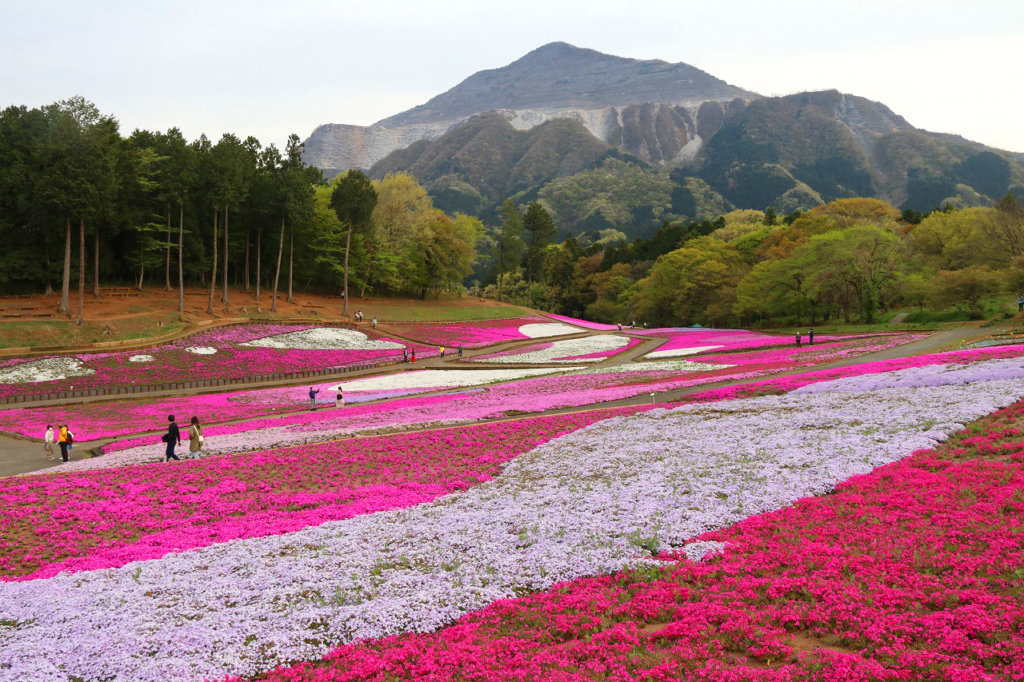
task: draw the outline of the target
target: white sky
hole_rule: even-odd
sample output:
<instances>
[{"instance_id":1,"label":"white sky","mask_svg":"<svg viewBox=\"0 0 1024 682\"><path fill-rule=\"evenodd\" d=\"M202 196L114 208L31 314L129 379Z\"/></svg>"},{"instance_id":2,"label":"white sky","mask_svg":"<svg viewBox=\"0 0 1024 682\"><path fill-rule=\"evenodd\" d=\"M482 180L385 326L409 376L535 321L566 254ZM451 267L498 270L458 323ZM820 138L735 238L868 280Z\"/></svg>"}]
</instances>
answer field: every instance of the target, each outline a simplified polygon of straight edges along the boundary
<instances>
[{"instance_id":1,"label":"white sky","mask_svg":"<svg viewBox=\"0 0 1024 682\"><path fill-rule=\"evenodd\" d=\"M304 138L321 123L368 124L423 102L479 70L503 66L542 44L559 40L621 56L687 62L733 84L767 95L832 88L882 101L918 128L958 134L997 147L1024 153L1024 0L773 0L606 2L447 0L422 1L230 0L116 1L0 0L0 104L40 105L80 93L120 119L124 134L138 127L161 130L177 125L191 139L203 132L215 139L227 131L281 145L291 131Z\"/></svg>"}]
</instances>

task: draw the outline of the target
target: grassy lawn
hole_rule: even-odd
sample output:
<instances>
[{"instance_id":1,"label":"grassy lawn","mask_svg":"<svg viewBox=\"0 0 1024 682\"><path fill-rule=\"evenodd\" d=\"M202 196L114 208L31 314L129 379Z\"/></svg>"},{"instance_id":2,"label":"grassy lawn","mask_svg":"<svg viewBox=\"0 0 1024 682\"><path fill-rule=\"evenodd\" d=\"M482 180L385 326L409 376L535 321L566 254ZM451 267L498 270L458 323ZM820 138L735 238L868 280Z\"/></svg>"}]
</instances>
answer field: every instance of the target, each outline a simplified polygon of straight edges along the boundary
<instances>
[{"instance_id":1,"label":"grassy lawn","mask_svg":"<svg viewBox=\"0 0 1024 682\"><path fill-rule=\"evenodd\" d=\"M80 328L73 321L53 320L14 321L0 323L0 348L25 347L34 348L60 346L72 346L90 343L142 339L170 334L187 326L177 320L177 314L165 314L119 320L113 323L99 322L87 322ZM104 329L109 323L112 335L104 336ZM163 326L158 325L159 320L163 322Z\"/></svg>"},{"instance_id":2,"label":"grassy lawn","mask_svg":"<svg viewBox=\"0 0 1024 682\"><path fill-rule=\"evenodd\" d=\"M23 348L70 347L102 342L139 340L166 336L187 328L190 324L177 321L176 298L168 296L166 301L119 301L115 299L103 299L104 314L91 318L87 307L86 323L80 328L70 319L9 320L0 322L0 348ZM362 309L367 321L376 316L380 322L448 322L507 319L531 315L531 311L518 307L466 297L447 299L352 299L350 314ZM273 322L279 320L302 320L314 325L323 319L337 319L343 310L339 300L319 298L311 300L315 307L299 305L281 305L280 314L270 314L268 301L263 301L263 312L258 312L252 302L245 300L246 312L242 312L242 306L235 306L228 315L233 318L247 318L257 322ZM189 318L205 319L193 310L195 299L193 295L187 308ZM104 330L109 327L110 335L104 335ZM227 315L218 311L220 317Z\"/></svg>"}]
</instances>

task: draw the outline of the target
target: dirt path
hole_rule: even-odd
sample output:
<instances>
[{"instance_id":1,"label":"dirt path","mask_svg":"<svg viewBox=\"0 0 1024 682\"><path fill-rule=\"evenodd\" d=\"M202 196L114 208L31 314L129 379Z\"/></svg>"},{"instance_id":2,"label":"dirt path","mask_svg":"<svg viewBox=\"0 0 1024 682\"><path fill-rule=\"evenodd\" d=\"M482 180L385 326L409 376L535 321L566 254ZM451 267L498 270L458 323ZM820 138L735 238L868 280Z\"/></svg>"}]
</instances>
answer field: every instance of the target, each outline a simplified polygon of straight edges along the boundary
<instances>
[{"instance_id":1,"label":"dirt path","mask_svg":"<svg viewBox=\"0 0 1024 682\"><path fill-rule=\"evenodd\" d=\"M923 354L945 348L970 337L988 334L989 330L974 328L960 328L937 332L923 339L884 350L810 367L805 367L760 377L722 381L632 397L588 405L548 410L527 415L478 420L472 423L502 422L515 421L546 416L648 404L663 404L677 401L690 394L826 369L831 369ZM58 464L44 459L40 442L0 435L0 478L45 469ZM450 356L443 359L435 357L414 365L401 365L394 371L405 371L429 368L486 368L487 364L459 362L457 357ZM665 339L643 337L645 341L629 351L613 357L608 363L613 365L627 362L663 344ZM526 339L464 352L464 357L495 352L498 347L506 346L510 349L545 341L536 339ZM72 459L85 459L89 454L89 450L114 441L117 437L77 444ZM280 419L294 412L275 415L266 415L216 423L220 425L244 423L260 420ZM615 333L619 332L583 332L565 337L549 337L553 339L576 338L586 335ZM388 434L425 430L418 425L403 429L389 430ZM156 438L162 431L140 432L137 437L152 435L156 444ZM419 394L425 396L447 393L455 389ZM369 370L363 374L384 374L389 373ZM368 433L354 438L371 437L378 434ZM349 436L332 440L346 440L354 437ZM349 377L358 376L354 372Z\"/></svg>"}]
</instances>

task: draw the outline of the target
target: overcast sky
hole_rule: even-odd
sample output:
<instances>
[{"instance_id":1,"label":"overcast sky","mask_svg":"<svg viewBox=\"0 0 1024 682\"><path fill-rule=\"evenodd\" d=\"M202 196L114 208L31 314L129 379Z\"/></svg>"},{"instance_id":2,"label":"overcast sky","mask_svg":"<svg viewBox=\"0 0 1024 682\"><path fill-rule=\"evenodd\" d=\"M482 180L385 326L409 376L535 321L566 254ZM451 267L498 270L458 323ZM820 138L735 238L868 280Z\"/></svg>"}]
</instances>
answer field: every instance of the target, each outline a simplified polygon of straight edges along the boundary
<instances>
[{"instance_id":1,"label":"overcast sky","mask_svg":"<svg viewBox=\"0 0 1024 682\"><path fill-rule=\"evenodd\" d=\"M773 0L606 2L418 0L265 2L256 0L90 1L0 1L0 103L38 106L79 93L121 121L123 131L180 127L188 138L232 132L281 145L291 131L304 138L321 123L369 124L423 102L479 70L503 66L542 44L559 40L621 56L689 63L731 83L767 95L833 88L884 102L918 128L958 134L997 147L1024 153L1024 0L861 0L853 2Z\"/></svg>"}]
</instances>

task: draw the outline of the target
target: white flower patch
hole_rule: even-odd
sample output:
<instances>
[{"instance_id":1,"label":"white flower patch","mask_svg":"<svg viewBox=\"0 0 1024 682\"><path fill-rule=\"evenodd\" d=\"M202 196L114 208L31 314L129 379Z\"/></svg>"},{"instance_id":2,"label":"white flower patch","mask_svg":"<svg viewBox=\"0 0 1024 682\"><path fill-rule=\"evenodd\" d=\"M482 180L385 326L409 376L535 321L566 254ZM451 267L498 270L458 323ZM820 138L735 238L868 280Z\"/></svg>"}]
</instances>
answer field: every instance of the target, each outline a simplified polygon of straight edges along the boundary
<instances>
[{"instance_id":1,"label":"white flower patch","mask_svg":"<svg viewBox=\"0 0 1024 682\"><path fill-rule=\"evenodd\" d=\"M664 361L629 363L607 367L587 369L582 371L583 374L599 374L629 372L670 372L693 373L719 370L736 366L730 364L704 363L681 360L662 360Z\"/></svg>"},{"instance_id":2,"label":"white flower patch","mask_svg":"<svg viewBox=\"0 0 1024 682\"><path fill-rule=\"evenodd\" d=\"M317 660L340 643L410 632L429 632L496 601L572 579L649 564L658 551L678 547L694 561L722 548L691 540L702 534L834 489L839 482L929 448L970 421L1014 402L1024 395L1024 379L931 387L895 388L870 392L775 396L693 405L606 420L556 439L508 463L500 475L469 490L409 508L359 516L282 535L233 541L109 569L63 574L48 579L0 583L0 671L10 680L75 679L192 680L254 675L290 661Z\"/></svg>"},{"instance_id":3,"label":"white flower patch","mask_svg":"<svg viewBox=\"0 0 1024 682\"><path fill-rule=\"evenodd\" d=\"M382 340L371 340L366 334L353 330L334 328L314 328L264 337L240 344L243 346L282 349L317 350L400 350L404 348L403 344Z\"/></svg>"},{"instance_id":4,"label":"white flower patch","mask_svg":"<svg viewBox=\"0 0 1024 682\"><path fill-rule=\"evenodd\" d=\"M193 354L202 355L212 355L216 353L217 349L213 347L203 346L205 347L189 347L185 348L185 351Z\"/></svg>"},{"instance_id":5,"label":"white flower patch","mask_svg":"<svg viewBox=\"0 0 1024 682\"><path fill-rule=\"evenodd\" d=\"M533 351L514 354L480 358L479 362L510 364L551 363L596 363L606 359L605 357L581 358L581 356L613 351L626 347L629 343L629 338L613 335L599 335L575 339L556 341L550 343L547 347Z\"/></svg>"},{"instance_id":6,"label":"white flower patch","mask_svg":"<svg viewBox=\"0 0 1024 682\"><path fill-rule=\"evenodd\" d=\"M69 357L54 357L20 363L0 369L0 383L31 383L60 380L69 378L86 376L94 374L95 370L83 367L82 361L77 358Z\"/></svg>"},{"instance_id":7,"label":"white flower patch","mask_svg":"<svg viewBox=\"0 0 1024 682\"><path fill-rule=\"evenodd\" d=\"M154 356L146 354L137 354L139 355L134 355L128 358L129 362L138 363L143 363L152 362L155 360Z\"/></svg>"},{"instance_id":8,"label":"white flower patch","mask_svg":"<svg viewBox=\"0 0 1024 682\"><path fill-rule=\"evenodd\" d=\"M435 388L439 389L476 386L537 376L566 371L559 368L542 368L544 369L470 370L424 370L398 373L349 381L327 388L333 392L340 388L344 391L376 391L400 389L420 389Z\"/></svg>"},{"instance_id":9,"label":"white flower patch","mask_svg":"<svg viewBox=\"0 0 1024 682\"><path fill-rule=\"evenodd\" d=\"M696 354L724 347L720 345L711 345L709 346L701 346L663 350L659 350L648 353L646 357L654 359L678 357L683 356Z\"/></svg>"},{"instance_id":10,"label":"white flower patch","mask_svg":"<svg viewBox=\"0 0 1024 682\"><path fill-rule=\"evenodd\" d=\"M540 338L583 333L585 330L576 327L561 323L531 323L519 327L519 332L528 338Z\"/></svg>"}]
</instances>

